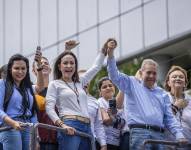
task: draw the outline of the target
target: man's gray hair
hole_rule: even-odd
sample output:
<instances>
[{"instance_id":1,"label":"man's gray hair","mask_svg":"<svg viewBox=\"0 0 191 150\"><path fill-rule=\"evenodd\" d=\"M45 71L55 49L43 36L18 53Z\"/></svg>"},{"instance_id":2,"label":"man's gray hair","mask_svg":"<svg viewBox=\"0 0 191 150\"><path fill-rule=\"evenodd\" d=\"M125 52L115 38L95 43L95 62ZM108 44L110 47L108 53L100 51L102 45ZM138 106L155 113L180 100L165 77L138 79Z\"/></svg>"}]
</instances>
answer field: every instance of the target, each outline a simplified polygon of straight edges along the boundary
<instances>
[{"instance_id":1,"label":"man's gray hair","mask_svg":"<svg viewBox=\"0 0 191 150\"><path fill-rule=\"evenodd\" d=\"M147 64L156 66L158 69L158 63L152 59L144 59L141 66L141 70L143 70L144 66Z\"/></svg>"}]
</instances>

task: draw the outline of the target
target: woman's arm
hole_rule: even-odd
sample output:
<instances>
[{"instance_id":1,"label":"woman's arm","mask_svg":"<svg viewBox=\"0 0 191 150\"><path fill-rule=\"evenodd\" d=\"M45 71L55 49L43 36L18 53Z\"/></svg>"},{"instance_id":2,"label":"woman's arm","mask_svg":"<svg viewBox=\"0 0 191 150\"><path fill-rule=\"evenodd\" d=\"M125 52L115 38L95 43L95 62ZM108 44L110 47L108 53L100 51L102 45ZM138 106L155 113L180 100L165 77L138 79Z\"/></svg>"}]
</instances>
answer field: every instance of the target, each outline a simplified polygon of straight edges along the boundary
<instances>
[{"instance_id":1,"label":"woman's arm","mask_svg":"<svg viewBox=\"0 0 191 150\"><path fill-rule=\"evenodd\" d=\"M35 91L36 93L40 93L44 88L44 82L42 70L43 70L43 66L41 62L42 56L42 54L40 48L37 48L36 54L35 55L35 59L34 57L35 61L35 62L37 65L37 82L35 86Z\"/></svg>"},{"instance_id":2,"label":"woman's arm","mask_svg":"<svg viewBox=\"0 0 191 150\"><path fill-rule=\"evenodd\" d=\"M8 116L5 116L3 120L4 120L4 122L12 127L17 130L21 130L22 128L20 123L19 122L12 119Z\"/></svg>"},{"instance_id":3,"label":"woman's arm","mask_svg":"<svg viewBox=\"0 0 191 150\"><path fill-rule=\"evenodd\" d=\"M124 93L120 91L119 91L116 97L116 101L117 107L118 109L122 109L124 104L123 105L124 101Z\"/></svg>"},{"instance_id":4,"label":"woman's arm","mask_svg":"<svg viewBox=\"0 0 191 150\"><path fill-rule=\"evenodd\" d=\"M101 69L106 55L107 55L107 47L108 41L106 41L103 46L101 50L95 60L91 68L86 71L81 77L81 81L83 85L87 85L93 78Z\"/></svg>"},{"instance_id":5,"label":"woman's arm","mask_svg":"<svg viewBox=\"0 0 191 150\"><path fill-rule=\"evenodd\" d=\"M113 122L112 118L110 118L109 114L106 112L104 108L100 108L101 112L101 114L103 122L104 125L109 126L113 124Z\"/></svg>"}]
</instances>

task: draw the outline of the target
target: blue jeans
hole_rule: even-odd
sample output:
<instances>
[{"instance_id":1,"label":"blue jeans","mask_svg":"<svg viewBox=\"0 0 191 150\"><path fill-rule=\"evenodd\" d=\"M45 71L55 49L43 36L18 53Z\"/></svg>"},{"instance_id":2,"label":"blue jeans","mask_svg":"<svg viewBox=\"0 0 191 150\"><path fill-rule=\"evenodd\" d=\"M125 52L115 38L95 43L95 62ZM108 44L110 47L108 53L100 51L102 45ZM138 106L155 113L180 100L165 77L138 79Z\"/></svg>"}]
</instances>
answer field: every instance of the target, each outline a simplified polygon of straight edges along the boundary
<instances>
[{"instance_id":1,"label":"blue jeans","mask_svg":"<svg viewBox=\"0 0 191 150\"><path fill-rule=\"evenodd\" d=\"M58 140L59 150L90 150L91 148L91 144L89 139L82 137L74 135L71 136L71 135L64 134L63 132L58 132L57 136L58 138ZM69 126L74 128L78 131L84 132L84 133L92 135L91 131L90 124L87 124L77 120L65 119L64 118L64 123Z\"/></svg>"},{"instance_id":2,"label":"blue jeans","mask_svg":"<svg viewBox=\"0 0 191 150\"><path fill-rule=\"evenodd\" d=\"M152 130L145 129L139 128L132 128L130 131L130 150L139 150L143 149L144 145L144 140L150 139L157 140L164 140L164 136L163 133L154 131ZM164 150L165 148L164 146L159 144L160 145L156 144L147 144L145 148L145 150L153 150L151 149L158 150Z\"/></svg>"},{"instance_id":3,"label":"blue jeans","mask_svg":"<svg viewBox=\"0 0 191 150\"><path fill-rule=\"evenodd\" d=\"M18 131L14 129L7 131L0 132L0 141L3 145L3 150L29 150L30 133L30 129L28 128L23 129L25 130L19 131Z\"/></svg>"}]
</instances>

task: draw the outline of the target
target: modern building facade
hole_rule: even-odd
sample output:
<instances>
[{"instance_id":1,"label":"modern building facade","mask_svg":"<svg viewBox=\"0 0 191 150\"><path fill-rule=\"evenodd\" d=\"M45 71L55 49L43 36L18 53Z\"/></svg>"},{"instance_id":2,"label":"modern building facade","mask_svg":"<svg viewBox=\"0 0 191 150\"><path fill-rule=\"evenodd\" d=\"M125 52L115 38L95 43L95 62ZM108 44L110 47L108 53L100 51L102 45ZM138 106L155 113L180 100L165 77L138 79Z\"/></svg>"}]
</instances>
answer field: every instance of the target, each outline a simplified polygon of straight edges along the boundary
<instances>
[{"instance_id":1,"label":"modern building facade","mask_svg":"<svg viewBox=\"0 0 191 150\"><path fill-rule=\"evenodd\" d=\"M187 69L191 69L191 21L190 17L191 11L191 0L0 0L0 65L6 64L10 56L15 53L21 53L29 58L32 63L36 47L39 44L43 49L43 55L49 58L50 62L53 63L55 58L64 50L64 42L70 39L72 39L80 41L80 45L74 51L79 60L79 69L87 69L93 62L98 51L109 37L114 37L118 42L118 47L115 52L119 63L138 57L151 57L157 60L160 65L160 78L162 79L170 65L177 64L182 66Z\"/></svg>"}]
</instances>

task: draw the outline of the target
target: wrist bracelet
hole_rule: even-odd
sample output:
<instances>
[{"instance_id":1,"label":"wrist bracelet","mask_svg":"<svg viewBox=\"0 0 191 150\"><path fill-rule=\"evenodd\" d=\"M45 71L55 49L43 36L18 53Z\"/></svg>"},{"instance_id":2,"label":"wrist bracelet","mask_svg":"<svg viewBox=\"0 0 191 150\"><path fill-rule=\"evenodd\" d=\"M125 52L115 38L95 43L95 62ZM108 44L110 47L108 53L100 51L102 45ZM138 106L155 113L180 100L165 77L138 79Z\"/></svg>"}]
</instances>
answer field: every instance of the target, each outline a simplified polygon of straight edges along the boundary
<instances>
[{"instance_id":1,"label":"wrist bracelet","mask_svg":"<svg viewBox=\"0 0 191 150\"><path fill-rule=\"evenodd\" d=\"M61 128L64 123L65 122L63 122L62 121L58 123L58 124Z\"/></svg>"}]
</instances>

